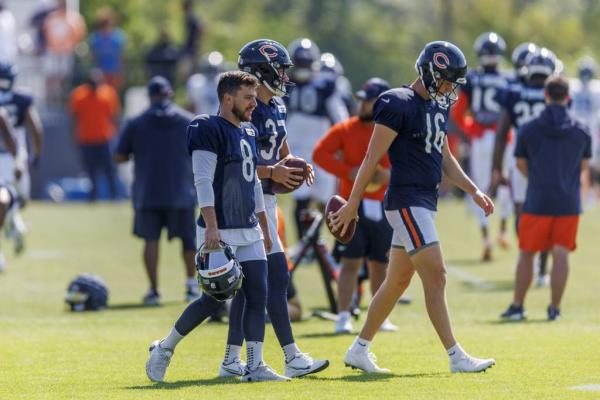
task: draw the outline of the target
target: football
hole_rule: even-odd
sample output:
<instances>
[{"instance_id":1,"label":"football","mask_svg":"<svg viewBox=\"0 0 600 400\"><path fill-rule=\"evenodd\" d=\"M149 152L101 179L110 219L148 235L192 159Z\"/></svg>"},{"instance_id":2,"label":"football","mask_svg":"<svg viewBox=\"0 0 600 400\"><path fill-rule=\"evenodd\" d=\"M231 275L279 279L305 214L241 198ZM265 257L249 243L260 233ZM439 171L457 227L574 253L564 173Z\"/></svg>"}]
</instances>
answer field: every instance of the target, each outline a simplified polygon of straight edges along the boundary
<instances>
[{"instance_id":1,"label":"football","mask_svg":"<svg viewBox=\"0 0 600 400\"><path fill-rule=\"evenodd\" d=\"M327 226L329 230L336 239L341 243L346 244L350 242L355 232L356 226L356 220L354 219L351 221L347 228L345 235L341 236L341 232L332 232L332 227L330 226L328 217L330 213L334 213L347 203L343 198L337 195L333 195L328 201L326 205L325 212Z\"/></svg>"},{"instance_id":2,"label":"football","mask_svg":"<svg viewBox=\"0 0 600 400\"><path fill-rule=\"evenodd\" d=\"M278 182L273 181L272 184L271 189L274 193L278 194L282 194L289 193L299 188L305 181L308 176L308 167L306 162L304 159L297 157L290 157L285 161L284 166L292 168L302 168L304 172L297 174L302 176L302 180L293 188L289 188L282 184Z\"/></svg>"}]
</instances>

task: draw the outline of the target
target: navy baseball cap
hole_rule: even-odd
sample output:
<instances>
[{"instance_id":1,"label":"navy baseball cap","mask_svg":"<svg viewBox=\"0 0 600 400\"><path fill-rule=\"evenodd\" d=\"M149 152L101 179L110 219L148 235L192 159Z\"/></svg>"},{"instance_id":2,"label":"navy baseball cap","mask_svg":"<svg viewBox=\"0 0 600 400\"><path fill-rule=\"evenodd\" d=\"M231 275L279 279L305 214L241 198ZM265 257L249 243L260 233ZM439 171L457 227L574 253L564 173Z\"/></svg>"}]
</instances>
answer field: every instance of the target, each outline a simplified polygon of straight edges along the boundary
<instances>
[{"instance_id":1,"label":"navy baseball cap","mask_svg":"<svg viewBox=\"0 0 600 400\"><path fill-rule=\"evenodd\" d=\"M165 78L161 76L153 76L150 80L147 86L148 94L150 96L169 96L172 92L172 88L170 82Z\"/></svg>"},{"instance_id":2,"label":"navy baseball cap","mask_svg":"<svg viewBox=\"0 0 600 400\"><path fill-rule=\"evenodd\" d=\"M380 78L375 77L369 79L362 85L361 90L356 92L356 97L361 100L371 100L376 98L382 93L390 89L390 84L386 81Z\"/></svg>"}]
</instances>

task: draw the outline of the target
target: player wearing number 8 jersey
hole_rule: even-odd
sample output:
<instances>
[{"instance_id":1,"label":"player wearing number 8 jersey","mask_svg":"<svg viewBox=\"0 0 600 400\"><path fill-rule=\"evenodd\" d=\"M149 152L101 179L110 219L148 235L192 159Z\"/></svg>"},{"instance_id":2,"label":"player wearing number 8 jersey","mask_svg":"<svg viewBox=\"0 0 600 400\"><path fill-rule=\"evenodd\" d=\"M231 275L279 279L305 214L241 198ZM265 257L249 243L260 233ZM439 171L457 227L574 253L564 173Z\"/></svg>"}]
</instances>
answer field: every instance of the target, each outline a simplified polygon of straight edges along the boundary
<instances>
[{"instance_id":1,"label":"player wearing number 8 jersey","mask_svg":"<svg viewBox=\"0 0 600 400\"><path fill-rule=\"evenodd\" d=\"M198 222L197 238L199 248L213 250L208 259L209 269L225 265L230 260L218 251L221 241L230 245L243 270L242 292L245 298L243 314L244 337L246 341L248 361L244 381L288 380L271 370L263 361L263 344L265 328L265 311L267 294L267 270L266 253L272 248L260 181L256 175L256 128L249 122L256 105L258 81L253 75L239 71L231 71L221 75L218 86L220 107L218 116L201 115L195 118L188 127L188 150L191 155L194 178L201 215ZM162 381L176 346L183 338L219 308L221 303L205 292L200 298L189 304L166 337L161 341L155 341L150 348L150 357L146 365L147 376L153 381Z\"/></svg>"},{"instance_id":2,"label":"player wearing number 8 jersey","mask_svg":"<svg viewBox=\"0 0 600 400\"><path fill-rule=\"evenodd\" d=\"M292 64L287 51L280 43L267 39L258 39L248 43L240 49L238 65L240 69L255 76L261 83L257 90L257 105L252 114L252 122L257 129L257 176L261 179L267 217L273 246L267 253L268 272L267 277L268 294L267 299L267 311L277 337L285 356L285 375L290 378L302 376L321 371L329 365L328 360L314 360L305 353L301 352L294 339L287 306L287 291L289 283L289 274L287 261L282 244L278 236L277 199L271 188L274 181L290 187L302 179L297 173L303 170L296 168L289 168L284 165L285 158L291 156L287 141L287 132L285 126L286 108L280 96L287 96L293 87L288 81L286 71ZM229 330L224 359L220 367L219 375L224 377L244 374L244 364L240 358L244 337L242 323L242 314L244 306L244 296L239 292L232 302L229 320ZM313 183L312 167L309 163L308 184Z\"/></svg>"},{"instance_id":3,"label":"player wearing number 8 jersey","mask_svg":"<svg viewBox=\"0 0 600 400\"><path fill-rule=\"evenodd\" d=\"M445 272L444 263L434 223L439 186L442 170L450 180L473 197L474 202L489 215L493 210L494 204L464 173L448 148L446 134L448 107L456 101L458 86L465 83L467 65L463 53L452 43L439 41L427 44L418 58L415 67L419 76L411 85L382 93L374 105L375 126L366 156L360 168L347 204L330 216L333 229L344 234L351 220L356 218L360 201L381 157L387 150L391 164L391 180L385 200L386 216L394 231L390 258L386 279L372 300L364 327L346 354L344 361L348 366L370 372L389 372L378 367L368 348L375 334L409 284L416 270L422 280L427 310L431 321L450 358L451 372L481 372L496 363L493 359L477 359L467 354L458 343L453 334L445 298Z\"/></svg>"}]
</instances>

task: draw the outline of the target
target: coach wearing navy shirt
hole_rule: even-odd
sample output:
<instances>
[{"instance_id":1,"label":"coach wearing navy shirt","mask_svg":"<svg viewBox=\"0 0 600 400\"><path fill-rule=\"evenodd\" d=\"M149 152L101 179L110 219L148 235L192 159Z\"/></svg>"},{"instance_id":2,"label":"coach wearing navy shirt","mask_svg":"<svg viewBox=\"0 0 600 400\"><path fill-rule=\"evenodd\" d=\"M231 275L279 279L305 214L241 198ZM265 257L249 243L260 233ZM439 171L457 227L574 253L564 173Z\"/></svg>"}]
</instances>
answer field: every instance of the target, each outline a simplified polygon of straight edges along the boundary
<instances>
[{"instance_id":1,"label":"coach wearing navy shirt","mask_svg":"<svg viewBox=\"0 0 600 400\"><path fill-rule=\"evenodd\" d=\"M549 320L557 320L560 316L560 303L565 289L569 266L568 261L569 253L576 248L576 235L581 208L580 195L580 179L581 171L586 170L591 153L591 139L582 125L570 118L567 109L569 88L568 81L564 77L552 76L546 80L545 87L546 108L539 116L520 128L515 152L518 168L529 179L523 211L519 224L519 238L520 254L517 268L515 289L513 303L501 317L517 320L525 319L523 304L533 276L533 261L535 253L542 251L552 251L553 265L551 276L551 302L547 310Z\"/></svg>"},{"instance_id":2,"label":"coach wearing navy shirt","mask_svg":"<svg viewBox=\"0 0 600 400\"><path fill-rule=\"evenodd\" d=\"M151 287L143 302L148 305L158 305L160 301L157 279L157 270L160 235L163 227L167 227L169 239L180 238L183 244L183 257L185 264L187 277L186 286L186 300L190 301L199 296L195 274L194 256L195 252L195 198L190 157L187 152L187 128L193 116L171 102L172 90L168 80L158 75L149 81L148 90L151 106L139 116L128 121L121 130L115 158L117 162L124 162L132 158L135 164L133 190L133 204L135 211L134 234L145 241L143 258Z\"/></svg>"}]
</instances>

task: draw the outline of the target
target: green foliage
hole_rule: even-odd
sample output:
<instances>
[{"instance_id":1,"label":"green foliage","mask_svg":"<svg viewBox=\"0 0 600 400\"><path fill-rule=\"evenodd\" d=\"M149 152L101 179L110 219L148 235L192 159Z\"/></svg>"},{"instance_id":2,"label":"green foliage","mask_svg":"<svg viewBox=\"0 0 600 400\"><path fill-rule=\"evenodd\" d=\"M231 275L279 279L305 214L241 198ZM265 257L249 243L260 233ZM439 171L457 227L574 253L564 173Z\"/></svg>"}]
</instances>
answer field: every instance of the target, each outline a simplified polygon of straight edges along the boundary
<instances>
[{"instance_id":1,"label":"green foliage","mask_svg":"<svg viewBox=\"0 0 600 400\"><path fill-rule=\"evenodd\" d=\"M369 77L377 75L387 79L396 85L410 81L414 75L414 61L423 45L430 40L444 39L453 41L463 49L471 65L475 65L473 41L480 33L493 30L501 34L509 45L509 53L518 43L532 41L551 48L564 62L568 72L575 73L574 66L578 57L587 53L598 55L597 50L600 46L600 2L589 0L573 0L565 3L548 0L421 0L417 2L409 0L257 0L242 2L235 0L197 0L195 9L205 22L206 30L203 52L218 48L231 61L236 61L238 49L245 43L259 37L269 37L288 45L296 37L307 36L316 41L322 51L330 51L337 55L353 83L357 85ZM167 28L177 42L181 42L183 35L183 17L180 0L84 0L82 4L82 11L90 24L98 7L109 5L115 10L128 37L127 57L130 81L136 82L143 78L141 61L144 53L155 39L161 27Z\"/></svg>"}]
</instances>

